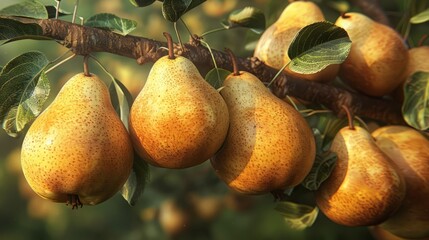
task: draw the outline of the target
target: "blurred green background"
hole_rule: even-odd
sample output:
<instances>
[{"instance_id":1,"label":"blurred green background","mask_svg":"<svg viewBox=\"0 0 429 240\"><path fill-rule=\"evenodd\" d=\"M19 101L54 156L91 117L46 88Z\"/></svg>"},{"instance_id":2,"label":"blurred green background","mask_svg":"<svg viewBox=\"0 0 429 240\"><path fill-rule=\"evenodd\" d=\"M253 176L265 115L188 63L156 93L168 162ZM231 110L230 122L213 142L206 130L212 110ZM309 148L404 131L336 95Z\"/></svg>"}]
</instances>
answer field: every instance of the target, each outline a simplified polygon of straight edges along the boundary
<instances>
[{"instance_id":1,"label":"blurred green background","mask_svg":"<svg viewBox=\"0 0 429 240\"><path fill-rule=\"evenodd\" d=\"M294 231L287 226L279 213L274 210L275 204L271 195L247 197L233 193L215 176L208 161L200 166L184 170L170 170L151 168L151 181L138 204L132 207L118 194L111 199L97 206L87 206L76 211L62 204L52 203L35 195L28 186L21 172L19 155L23 134L17 138L10 138L2 129L0 136L0 239L105 239L260 239L276 239L359 240L372 238L367 228L354 228L342 227L331 222L320 213L313 227L303 231ZM162 18L160 2L145 8L135 8L126 0L95 0L80 2L78 15L86 19L96 13L107 12L138 21L138 28L131 34L163 40L162 31L173 33L172 25ZM184 18L191 31L198 34L220 27L220 20L224 19L230 11L249 5L258 7L266 13L267 24L273 23L286 5L288 1L255 0L251 1L237 0L209 0L201 6L189 12ZM94 54L112 74L126 85L134 96L139 92L144 83L151 64L140 66L134 60L103 53ZM213 49L231 48L238 56L251 56L253 51L246 48L243 42L250 43L256 40L259 36L242 28L209 35L205 39ZM0 47L0 65L4 66L13 57L30 50L40 50L53 60L68 50L53 42L26 40L11 43ZM83 70L82 57L77 57L48 74L52 87L51 100L65 81L75 74ZM400 12L407 8L410 1L386 1L382 3L392 21L392 25L398 25L404 15ZM317 1L324 11L327 20L334 21L347 6L345 1ZM413 26L411 40L415 43L425 32L423 26ZM312 194L298 189L296 196L304 202L312 203ZM109 81L107 76L97 65L91 64L89 69ZM74 0L62 0L62 9L72 12ZM0 8L18 2L13 0L1 0ZM183 38L187 39L187 34L183 26L179 24ZM54 0L47 0L43 3L54 5ZM69 16L62 19L70 20Z\"/></svg>"}]
</instances>

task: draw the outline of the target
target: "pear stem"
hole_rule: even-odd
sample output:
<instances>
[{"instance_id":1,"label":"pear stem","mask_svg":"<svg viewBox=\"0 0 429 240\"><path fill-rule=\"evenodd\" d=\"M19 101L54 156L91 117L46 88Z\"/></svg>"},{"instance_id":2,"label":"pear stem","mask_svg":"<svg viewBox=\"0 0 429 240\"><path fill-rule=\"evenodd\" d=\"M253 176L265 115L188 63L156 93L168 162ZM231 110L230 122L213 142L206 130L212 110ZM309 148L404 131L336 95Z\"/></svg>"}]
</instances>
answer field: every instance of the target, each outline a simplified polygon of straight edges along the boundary
<instances>
[{"instance_id":1,"label":"pear stem","mask_svg":"<svg viewBox=\"0 0 429 240\"><path fill-rule=\"evenodd\" d=\"M349 124L349 129L351 130L355 130L354 122L353 120L354 118L348 107L344 105L340 106L342 107L345 112L346 112Z\"/></svg>"},{"instance_id":2,"label":"pear stem","mask_svg":"<svg viewBox=\"0 0 429 240\"><path fill-rule=\"evenodd\" d=\"M85 55L84 58L83 66L84 68L84 75L87 76L91 76L89 69L88 62L89 55Z\"/></svg>"},{"instance_id":3,"label":"pear stem","mask_svg":"<svg viewBox=\"0 0 429 240\"><path fill-rule=\"evenodd\" d=\"M350 17L346 12L344 13L343 14L342 12L341 17L345 19L350 18Z\"/></svg>"},{"instance_id":4,"label":"pear stem","mask_svg":"<svg viewBox=\"0 0 429 240\"><path fill-rule=\"evenodd\" d=\"M163 34L167 40L168 48L168 53L169 59L175 59L174 52L173 42L172 38L170 34L166 32L163 33Z\"/></svg>"},{"instance_id":5,"label":"pear stem","mask_svg":"<svg viewBox=\"0 0 429 240\"><path fill-rule=\"evenodd\" d=\"M231 50L227 48L224 50L229 54L233 67L233 75L236 76L240 75L239 68L238 70L238 65L236 57L232 51L233 50Z\"/></svg>"}]
</instances>

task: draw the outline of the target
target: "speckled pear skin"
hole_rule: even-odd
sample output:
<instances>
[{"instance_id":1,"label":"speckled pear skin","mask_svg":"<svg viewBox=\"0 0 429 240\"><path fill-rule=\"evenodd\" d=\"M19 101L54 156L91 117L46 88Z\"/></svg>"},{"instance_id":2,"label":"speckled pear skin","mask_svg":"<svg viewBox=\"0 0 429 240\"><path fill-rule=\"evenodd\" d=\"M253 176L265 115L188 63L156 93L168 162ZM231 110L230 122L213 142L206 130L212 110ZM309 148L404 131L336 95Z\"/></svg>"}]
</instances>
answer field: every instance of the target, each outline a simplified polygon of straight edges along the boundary
<instances>
[{"instance_id":1,"label":"speckled pear skin","mask_svg":"<svg viewBox=\"0 0 429 240\"><path fill-rule=\"evenodd\" d=\"M409 127L390 125L375 130L372 134L379 148L389 156L398 166L400 171L404 177L407 186L407 190L405 198L399 210L390 218L380 226L385 229L398 236L409 239L425 239L429 237L429 140L419 132Z\"/></svg>"},{"instance_id":2,"label":"speckled pear skin","mask_svg":"<svg viewBox=\"0 0 429 240\"><path fill-rule=\"evenodd\" d=\"M390 93L402 83L406 77L406 71L409 59L408 53L408 49L400 35L393 29L385 25L376 22L363 14L351 12L339 17L335 23L338 26L344 28L347 32L352 42L350 52L346 60L340 66L339 76L348 84L355 89L370 96L382 96Z\"/></svg>"},{"instance_id":3,"label":"speckled pear skin","mask_svg":"<svg viewBox=\"0 0 429 240\"><path fill-rule=\"evenodd\" d=\"M78 195L81 203L85 205L94 205L102 202L114 195L123 185L127 179L132 168L133 156L132 144L126 129L117 115L110 101L110 97L106 86L95 74L88 77L82 73L74 76L64 85L53 102L46 109L33 123L26 134L22 147L21 159L22 169L25 177L32 189L42 197L57 202L67 202L70 195Z\"/></svg>"},{"instance_id":4,"label":"speckled pear skin","mask_svg":"<svg viewBox=\"0 0 429 240\"><path fill-rule=\"evenodd\" d=\"M412 48L408 50L409 58L409 63L407 67L406 74L406 76L410 76L416 72L419 71L429 72L429 65L426 61L429 55L429 46L427 46L423 45L418 47Z\"/></svg>"},{"instance_id":5,"label":"speckled pear skin","mask_svg":"<svg viewBox=\"0 0 429 240\"><path fill-rule=\"evenodd\" d=\"M132 106L130 114L130 131L135 148L140 155L151 164L155 166L174 169L191 167L202 163L214 155L220 148L226 136L229 124L229 114L226 104L219 93L202 78L194 64L189 60L181 56L171 59L166 56L158 60L152 67L145 85Z\"/></svg>"},{"instance_id":6,"label":"speckled pear skin","mask_svg":"<svg viewBox=\"0 0 429 240\"><path fill-rule=\"evenodd\" d=\"M354 130L344 127L338 132L333 141L331 147L331 151L335 152L338 157L336 165L328 179L322 183L316 193L316 202L322 212L330 219L339 224L349 226L363 226L376 225L384 221L396 211L400 205L405 195L405 183L396 166L388 156L383 153L376 145L369 132L360 127L356 126Z\"/></svg>"},{"instance_id":7,"label":"speckled pear skin","mask_svg":"<svg viewBox=\"0 0 429 240\"><path fill-rule=\"evenodd\" d=\"M404 87L409 77L410 77L415 73L419 71L428 72L429 72L429 65L427 61L427 60L429 56L429 46L423 46L425 45L417 47L411 48L408 51L409 58L408 65L406 70L405 77L403 80L395 90L393 95L394 99L401 103L402 105L404 98Z\"/></svg>"},{"instance_id":8,"label":"speckled pear skin","mask_svg":"<svg viewBox=\"0 0 429 240\"><path fill-rule=\"evenodd\" d=\"M211 160L212 165L219 177L231 188L239 192L247 194L261 194L276 190L281 190L298 185L310 171L315 159L315 141L310 127L298 111L280 99L274 96L256 76L246 72L240 72L239 76L229 75L224 82L221 94L227 103L230 114L230 126L228 134L222 149Z\"/></svg>"},{"instance_id":9,"label":"speckled pear skin","mask_svg":"<svg viewBox=\"0 0 429 240\"><path fill-rule=\"evenodd\" d=\"M314 3L310 1L295 1L287 5L275 23L268 27L259 40L254 52L254 56L273 68L280 69L291 60L288 55L288 50L291 43L297 33L304 27L316 22L325 21L324 15L319 7ZM317 73L311 74L302 74L296 73L287 68L284 70L288 73L296 77L313 81L328 82L335 78L339 70L339 64L335 64L329 66L325 69Z\"/></svg>"}]
</instances>

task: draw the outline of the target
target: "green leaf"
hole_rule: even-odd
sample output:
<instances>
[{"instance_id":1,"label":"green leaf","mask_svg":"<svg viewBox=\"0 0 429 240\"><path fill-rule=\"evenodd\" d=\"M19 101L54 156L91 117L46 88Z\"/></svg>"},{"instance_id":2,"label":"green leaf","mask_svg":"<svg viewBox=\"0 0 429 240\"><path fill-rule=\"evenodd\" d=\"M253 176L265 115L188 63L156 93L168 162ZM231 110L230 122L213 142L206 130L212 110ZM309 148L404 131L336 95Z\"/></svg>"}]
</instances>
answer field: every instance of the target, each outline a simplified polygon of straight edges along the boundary
<instances>
[{"instance_id":1,"label":"green leaf","mask_svg":"<svg viewBox=\"0 0 429 240\"><path fill-rule=\"evenodd\" d=\"M223 82L230 73L231 75L231 72L227 70L220 68L214 68L208 72L205 77L205 80L212 86L216 89L218 89L223 86Z\"/></svg>"},{"instance_id":2,"label":"green leaf","mask_svg":"<svg viewBox=\"0 0 429 240\"><path fill-rule=\"evenodd\" d=\"M133 168L131 173L121 190L121 193L124 199L132 206L136 204L144 191L146 185L149 180L150 173L149 172L149 166L144 160L140 158L136 152L134 152ZM112 103L121 120L128 130L128 120L130 108L133 102L133 98L129 91L123 83L118 80L114 78L109 74L112 78L112 81L109 87L109 91L111 98Z\"/></svg>"},{"instance_id":3,"label":"green leaf","mask_svg":"<svg viewBox=\"0 0 429 240\"><path fill-rule=\"evenodd\" d=\"M164 0L163 3L162 9L162 13L165 19L171 22L176 22L187 12L206 1L207 0Z\"/></svg>"},{"instance_id":4,"label":"green leaf","mask_svg":"<svg viewBox=\"0 0 429 240\"><path fill-rule=\"evenodd\" d=\"M126 127L128 130L128 123L129 123L128 119L131 105L132 105L133 99L131 94L123 83L118 80L114 78L113 78L109 88L111 98L111 102L123 123Z\"/></svg>"},{"instance_id":5,"label":"green leaf","mask_svg":"<svg viewBox=\"0 0 429 240\"><path fill-rule=\"evenodd\" d=\"M332 142L326 143L325 135L322 135L319 129L313 128L313 132L315 137L316 143L316 158L314 163L310 172L303 181L302 184L303 186L311 191L317 190L320 186L330 175L335 166L337 159L337 155L329 150L330 144ZM334 135L340 130L335 128L335 130L331 133Z\"/></svg>"},{"instance_id":6,"label":"green leaf","mask_svg":"<svg viewBox=\"0 0 429 240\"><path fill-rule=\"evenodd\" d=\"M40 2L36 0L31 0L33 1L26 1L15 4L7 7L0 10L0 15L7 16L17 16L30 18L39 19L48 19L48 13L44 5Z\"/></svg>"},{"instance_id":7,"label":"green leaf","mask_svg":"<svg viewBox=\"0 0 429 240\"><path fill-rule=\"evenodd\" d=\"M2 70L0 74L0 119L2 122L4 130L11 136L16 136L25 126L28 123L38 116L41 112L42 108L48 97L50 90L49 82L44 72L49 62L45 55L39 52L27 52L11 60Z\"/></svg>"},{"instance_id":8,"label":"green leaf","mask_svg":"<svg viewBox=\"0 0 429 240\"><path fill-rule=\"evenodd\" d=\"M133 169L130 175L121 190L122 197L129 203L129 205L133 206L137 203L145 189L146 185L150 179L150 172L149 165L142 159L138 157L137 153L134 153Z\"/></svg>"},{"instance_id":9,"label":"green leaf","mask_svg":"<svg viewBox=\"0 0 429 240\"><path fill-rule=\"evenodd\" d=\"M240 27L249 28L253 31L258 34L262 33L265 30L266 24L264 13L260 10L256 8L252 7L245 7L245 8L237 10L233 12L229 15L228 19L223 21L222 24L224 27L228 29L236 27Z\"/></svg>"},{"instance_id":10,"label":"green leaf","mask_svg":"<svg viewBox=\"0 0 429 240\"><path fill-rule=\"evenodd\" d=\"M154 3L157 0L130 0L131 4L132 4L137 7L145 7L150 5Z\"/></svg>"},{"instance_id":11,"label":"green leaf","mask_svg":"<svg viewBox=\"0 0 429 240\"><path fill-rule=\"evenodd\" d=\"M411 76L405 84L404 89L404 100L402 108L402 112L405 120L409 125L415 128L423 131L429 129L429 72L416 72Z\"/></svg>"},{"instance_id":12,"label":"green leaf","mask_svg":"<svg viewBox=\"0 0 429 240\"><path fill-rule=\"evenodd\" d=\"M42 28L38 25L34 24L27 24L19 22L14 20L2 18L0 18L0 40L29 39L39 39L41 38L46 39L48 38L42 36L43 34Z\"/></svg>"},{"instance_id":13,"label":"green leaf","mask_svg":"<svg viewBox=\"0 0 429 240\"><path fill-rule=\"evenodd\" d=\"M121 18L113 14L107 13L101 13L93 16L86 20L86 21L84 25L86 26L98 28L107 29L120 33L122 35L126 35L133 31L136 27L137 26L137 22L132 20Z\"/></svg>"},{"instance_id":14,"label":"green leaf","mask_svg":"<svg viewBox=\"0 0 429 240\"><path fill-rule=\"evenodd\" d=\"M298 34L296 35L289 48L288 53L291 60L289 67L292 71L303 74L312 74L320 71L332 64L341 64L347 57L351 47L351 42L345 30L329 22L318 22L309 25L300 30Z\"/></svg>"},{"instance_id":15,"label":"green leaf","mask_svg":"<svg viewBox=\"0 0 429 240\"><path fill-rule=\"evenodd\" d=\"M410 19L410 23L414 24L418 24L423 23L429 21L429 8L425 10L426 11L421 12L418 14L414 16Z\"/></svg>"},{"instance_id":16,"label":"green leaf","mask_svg":"<svg viewBox=\"0 0 429 240\"><path fill-rule=\"evenodd\" d=\"M339 130L344 127L348 125L348 121L347 118L340 118L335 114L331 112L326 112L326 110L318 110L306 109L299 112L304 116L308 123L315 133L316 139L320 136L322 143L317 145L317 152L323 152L329 150L332 141ZM317 129L318 133L316 133L314 129Z\"/></svg>"},{"instance_id":17,"label":"green leaf","mask_svg":"<svg viewBox=\"0 0 429 240\"><path fill-rule=\"evenodd\" d=\"M312 191L317 190L320 186L330 175L335 166L337 159L336 153L329 151L325 152L316 154L316 158L313 166L310 172L303 181L302 184L304 187Z\"/></svg>"},{"instance_id":18,"label":"green leaf","mask_svg":"<svg viewBox=\"0 0 429 240\"><path fill-rule=\"evenodd\" d=\"M297 230L303 230L313 225L317 217L319 211L317 207L307 206L309 205L300 204L288 201L280 201L275 208L276 211L280 212L281 215L283 215L284 219L290 228Z\"/></svg>"},{"instance_id":19,"label":"green leaf","mask_svg":"<svg viewBox=\"0 0 429 240\"><path fill-rule=\"evenodd\" d=\"M323 137L318 129L313 129L314 135L316 139L316 146L317 152L315 161L310 172L303 181L302 184L303 186L311 191L317 190L320 186L330 175L335 166L336 161L337 159L337 155L329 150L325 150L323 146L324 146L324 141Z\"/></svg>"}]
</instances>

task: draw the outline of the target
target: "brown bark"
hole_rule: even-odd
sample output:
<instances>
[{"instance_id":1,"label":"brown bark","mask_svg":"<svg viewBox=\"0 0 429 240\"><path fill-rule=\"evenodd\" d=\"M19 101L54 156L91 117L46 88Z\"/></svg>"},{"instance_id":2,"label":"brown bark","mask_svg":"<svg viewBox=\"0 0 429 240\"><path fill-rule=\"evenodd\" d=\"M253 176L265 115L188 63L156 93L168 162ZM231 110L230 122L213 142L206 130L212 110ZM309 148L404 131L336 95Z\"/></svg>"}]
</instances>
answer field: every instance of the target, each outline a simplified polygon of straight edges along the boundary
<instances>
[{"instance_id":1,"label":"brown bark","mask_svg":"<svg viewBox=\"0 0 429 240\"><path fill-rule=\"evenodd\" d=\"M136 36L124 36L104 30L87 27L60 20L51 19L41 20L14 17L13 19L21 22L38 24L43 28L43 36L55 39L78 55L85 55L96 52L106 52L134 59L140 64L154 61L169 53L162 47L166 47L166 43ZM330 85L307 81L295 78L283 73L276 80L272 87L272 92L281 99L287 94L311 102L321 104L338 114L342 114L342 105L346 105L355 115L393 124L405 124L401 112L400 105L392 101L374 98L355 93ZM199 68L214 68L210 52L195 41L185 44L185 53L176 45L176 54L180 54L190 59ZM269 82L278 71L267 66L255 58L237 58L240 69L254 74L264 82ZM232 71L232 64L227 52L212 50L217 63L218 67Z\"/></svg>"}]
</instances>

